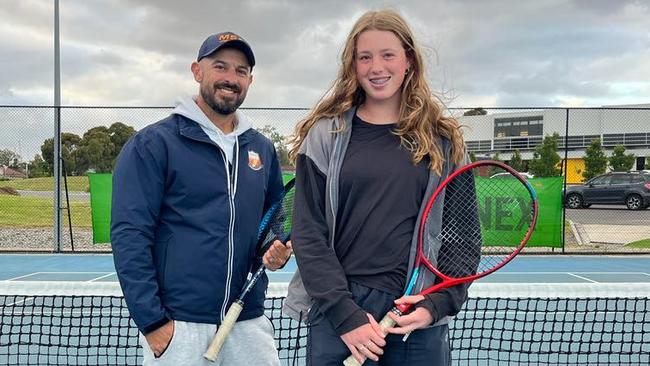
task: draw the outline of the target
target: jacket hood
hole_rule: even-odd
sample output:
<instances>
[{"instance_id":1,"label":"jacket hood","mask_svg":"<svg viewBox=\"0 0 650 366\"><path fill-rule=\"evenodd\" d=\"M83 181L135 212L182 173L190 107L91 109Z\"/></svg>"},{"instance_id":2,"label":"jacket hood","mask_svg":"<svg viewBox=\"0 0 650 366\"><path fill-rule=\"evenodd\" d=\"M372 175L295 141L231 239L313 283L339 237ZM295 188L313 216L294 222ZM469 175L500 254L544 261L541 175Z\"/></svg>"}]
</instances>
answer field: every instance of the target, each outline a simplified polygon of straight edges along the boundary
<instances>
[{"instance_id":1,"label":"jacket hood","mask_svg":"<svg viewBox=\"0 0 650 366\"><path fill-rule=\"evenodd\" d=\"M184 96L177 99L175 107L171 113L181 115L194 121L199 124L213 141L219 143L219 137L223 138L227 136L230 137L235 137L240 135L252 128L252 123L248 117L238 110L235 113L237 123L234 130L228 134L224 134L219 128L214 125L200 108L196 102L196 96Z\"/></svg>"}]
</instances>

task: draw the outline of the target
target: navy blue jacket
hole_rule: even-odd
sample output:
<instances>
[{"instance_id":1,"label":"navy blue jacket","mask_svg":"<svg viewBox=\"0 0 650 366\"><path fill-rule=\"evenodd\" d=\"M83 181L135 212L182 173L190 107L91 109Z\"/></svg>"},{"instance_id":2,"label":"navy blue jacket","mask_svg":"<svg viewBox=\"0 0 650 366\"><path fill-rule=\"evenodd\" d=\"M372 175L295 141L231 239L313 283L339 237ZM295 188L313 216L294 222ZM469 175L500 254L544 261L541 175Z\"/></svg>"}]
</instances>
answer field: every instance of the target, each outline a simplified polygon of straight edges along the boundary
<instances>
[{"instance_id":1,"label":"navy blue jacket","mask_svg":"<svg viewBox=\"0 0 650 366\"><path fill-rule=\"evenodd\" d=\"M228 164L222 150L213 143L197 123L183 116L174 114L141 130L126 143L116 162L113 179L111 237L115 266L128 308L138 328L145 334L155 330L170 319L203 323L220 324L230 303L236 299L255 260L255 246L259 223L265 209L278 199L282 190L282 176L273 143L252 128L238 136L238 152L234 154L237 164ZM264 313L264 300L268 279L264 276L248 296L240 321L260 316Z\"/></svg>"}]
</instances>

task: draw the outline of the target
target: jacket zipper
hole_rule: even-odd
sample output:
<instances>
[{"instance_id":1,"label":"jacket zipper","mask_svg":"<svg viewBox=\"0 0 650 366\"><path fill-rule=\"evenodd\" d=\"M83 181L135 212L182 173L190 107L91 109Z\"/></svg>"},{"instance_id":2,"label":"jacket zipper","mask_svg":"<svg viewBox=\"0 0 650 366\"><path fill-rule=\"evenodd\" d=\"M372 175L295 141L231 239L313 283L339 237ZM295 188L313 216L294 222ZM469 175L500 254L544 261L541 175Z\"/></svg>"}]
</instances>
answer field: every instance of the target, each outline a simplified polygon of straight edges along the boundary
<instances>
[{"instance_id":1,"label":"jacket zipper","mask_svg":"<svg viewBox=\"0 0 650 366\"><path fill-rule=\"evenodd\" d=\"M221 307L220 317L222 322L225 317L227 306L229 302L233 268L234 264L234 230L236 213L235 202L235 198L237 185L239 146L238 137L236 137L235 144L235 150L233 156L233 172L232 177L228 164L227 158L225 152L221 151L222 156L227 177L228 191L230 211L229 229L228 236L228 250L227 273L225 287L224 300Z\"/></svg>"}]
</instances>

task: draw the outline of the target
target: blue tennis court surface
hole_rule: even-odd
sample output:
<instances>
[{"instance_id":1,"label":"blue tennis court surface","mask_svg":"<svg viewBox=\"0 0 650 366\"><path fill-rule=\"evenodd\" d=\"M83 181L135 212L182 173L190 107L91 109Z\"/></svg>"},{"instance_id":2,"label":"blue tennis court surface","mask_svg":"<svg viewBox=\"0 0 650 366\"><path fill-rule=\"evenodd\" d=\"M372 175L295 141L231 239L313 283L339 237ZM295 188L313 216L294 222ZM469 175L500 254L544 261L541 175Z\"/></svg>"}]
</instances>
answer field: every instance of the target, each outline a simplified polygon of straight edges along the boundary
<instances>
[{"instance_id":1,"label":"blue tennis court surface","mask_svg":"<svg viewBox=\"0 0 650 366\"><path fill-rule=\"evenodd\" d=\"M650 365L650 256L521 256L498 272L470 287L470 297L462 310L450 324L450 340L454 365L498 366L505 365L602 365L615 366ZM118 285L111 254L39 255L4 254L0 259L0 365L140 365L142 358L136 328L130 319ZM287 318L280 310L287 283L296 269L295 261L290 261L284 269L269 274L271 282L265 305L266 313L274 324L276 345L282 366L294 365L294 356L298 365L303 365L306 352L306 326Z\"/></svg>"},{"instance_id":2,"label":"blue tennis court surface","mask_svg":"<svg viewBox=\"0 0 650 366\"><path fill-rule=\"evenodd\" d=\"M650 283L650 256L636 256L632 257L618 256L519 256L505 268L478 282L507 283ZM93 282L117 282L112 256L108 254L89 255L42 255L2 254L0 258L0 281L70 281ZM296 262L292 259L283 269L269 273L270 282L288 282L296 268Z\"/></svg>"}]
</instances>

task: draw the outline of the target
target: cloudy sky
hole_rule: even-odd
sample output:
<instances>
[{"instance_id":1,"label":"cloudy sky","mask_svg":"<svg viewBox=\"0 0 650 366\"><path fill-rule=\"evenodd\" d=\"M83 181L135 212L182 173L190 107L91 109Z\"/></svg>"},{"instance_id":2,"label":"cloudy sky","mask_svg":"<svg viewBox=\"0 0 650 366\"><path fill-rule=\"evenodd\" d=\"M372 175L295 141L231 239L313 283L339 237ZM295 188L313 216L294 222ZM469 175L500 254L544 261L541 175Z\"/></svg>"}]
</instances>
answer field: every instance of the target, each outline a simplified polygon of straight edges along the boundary
<instances>
[{"instance_id":1,"label":"cloudy sky","mask_svg":"<svg viewBox=\"0 0 650 366\"><path fill-rule=\"evenodd\" d=\"M310 107L322 96L335 76L342 44L353 23L364 11L388 7L398 10L408 19L420 43L427 48L428 74L432 87L442 93L450 106L594 106L650 102L650 1L565 0L515 1L425 0L375 1L227 0L193 1L161 0L60 0L60 13L62 103L66 105L169 106L179 94L195 93L196 89L189 67L206 35L230 29L245 37L254 49L259 64L254 71L254 83L244 106L253 107ZM0 105L51 105L53 101L53 0L1 0L0 8Z\"/></svg>"}]
</instances>

